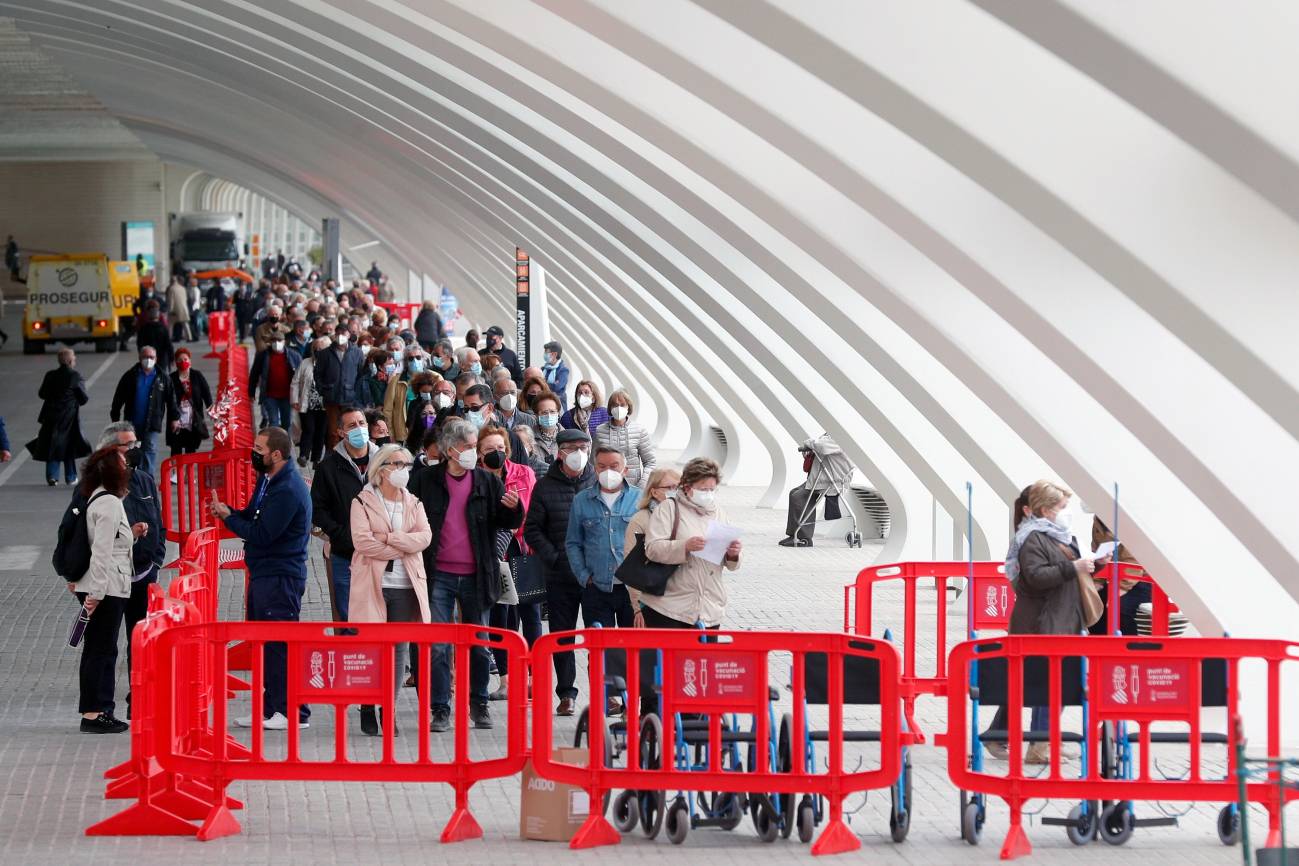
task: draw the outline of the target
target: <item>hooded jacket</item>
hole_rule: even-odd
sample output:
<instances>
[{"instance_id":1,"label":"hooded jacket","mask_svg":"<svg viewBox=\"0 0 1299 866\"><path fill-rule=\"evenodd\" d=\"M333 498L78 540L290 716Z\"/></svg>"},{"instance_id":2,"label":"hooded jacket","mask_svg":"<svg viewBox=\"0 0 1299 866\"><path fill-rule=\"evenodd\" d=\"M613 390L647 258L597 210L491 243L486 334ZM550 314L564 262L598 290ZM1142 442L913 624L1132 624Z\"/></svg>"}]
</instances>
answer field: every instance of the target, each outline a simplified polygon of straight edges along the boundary
<instances>
[{"instance_id":1,"label":"hooded jacket","mask_svg":"<svg viewBox=\"0 0 1299 866\"><path fill-rule=\"evenodd\" d=\"M365 477L346 450L346 439L338 442L333 450L322 460L313 477L311 488L311 496L314 512L314 525L320 528L330 540L330 554L350 559L354 552L350 523L352 502L366 485ZM369 459L373 458L378 449L372 441L368 445Z\"/></svg>"}]
</instances>

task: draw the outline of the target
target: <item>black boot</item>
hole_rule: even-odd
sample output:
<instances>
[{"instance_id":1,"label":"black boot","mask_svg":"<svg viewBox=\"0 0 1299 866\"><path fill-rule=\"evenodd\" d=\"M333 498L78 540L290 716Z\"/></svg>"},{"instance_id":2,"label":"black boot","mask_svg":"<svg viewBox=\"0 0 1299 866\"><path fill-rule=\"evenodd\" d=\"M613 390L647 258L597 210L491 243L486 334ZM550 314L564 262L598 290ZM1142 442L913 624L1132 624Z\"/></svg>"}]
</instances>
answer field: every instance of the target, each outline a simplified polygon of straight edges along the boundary
<instances>
[{"instance_id":1,"label":"black boot","mask_svg":"<svg viewBox=\"0 0 1299 866\"><path fill-rule=\"evenodd\" d=\"M379 727L376 718L375 709L374 705L361 705L360 709L361 729L364 734L368 736L379 736Z\"/></svg>"},{"instance_id":2,"label":"black boot","mask_svg":"<svg viewBox=\"0 0 1299 866\"><path fill-rule=\"evenodd\" d=\"M393 725L393 734L394 738L399 737L399 729L397 725L395 717L394 716ZM383 709L381 706L378 711L378 720L381 729L383 722Z\"/></svg>"}]
</instances>

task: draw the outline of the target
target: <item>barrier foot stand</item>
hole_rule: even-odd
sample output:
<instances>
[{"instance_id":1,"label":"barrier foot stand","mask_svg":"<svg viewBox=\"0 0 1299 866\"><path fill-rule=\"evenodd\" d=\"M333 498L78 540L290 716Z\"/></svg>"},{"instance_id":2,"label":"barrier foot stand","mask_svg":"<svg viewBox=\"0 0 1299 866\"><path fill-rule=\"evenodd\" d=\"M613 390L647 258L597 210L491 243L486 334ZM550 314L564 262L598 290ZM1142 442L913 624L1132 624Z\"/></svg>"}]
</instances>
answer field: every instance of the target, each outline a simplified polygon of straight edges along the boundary
<instances>
[{"instance_id":1,"label":"barrier foot stand","mask_svg":"<svg viewBox=\"0 0 1299 866\"><path fill-rule=\"evenodd\" d=\"M466 805L458 805L443 830L440 838L443 843L457 842L475 838L480 838L484 835L481 827L471 813Z\"/></svg>"},{"instance_id":2,"label":"barrier foot stand","mask_svg":"<svg viewBox=\"0 0 1299 866\"><path fill-rule=\"evenodd\" d=\"M570 849L581 849L620 844L621 836L603 814L592 811L584 823L575 834L570 843ZM594 803L601 802L603 794L590 801Z\"/></svg>"},{"instance_id":3,"label":"barrier foot stand","mask_svg":"<svg viewBox=\"0 0 1299 866\"><path fill-rule=\"evenodd\" d=\"M857 850L861 848L861 841L848 827L841 816L831 819L812 847L811 852L815 856L839 854Z\"/></svg>"},{"instance_id":4,"label":"barrier foot stand","mask_svg":"<svg viewBox=\"0 0 1299 866\"><path fill-rule=\"evenodd\" d=\"M1029 855L1032 851L1032 846L1024 829L1018 807L1012 807L1012 813L1010 827L1000 852L1000 860L1010 860Z\"/></svg>"},{"instance_id":5,"label":"barrier foot stand","mask_svg":"<svg viewBox=\"0 0 1299 866\"><path fill-rule=\"evenodd\" d=\"M133 770L135 762L134 759L129 759L112 767L104 771L103 777L110 780L117 779L129 774Z\"/></svg>"},{"instance_id":6,"label":"barrier foot stand","mask_svg":"<svg viewBox=\"0 0 1299 866\"><path fill-rule=\"evenodd\" d=\"M156 778L162 771L155 758L149 758L147 762L147 775L141 775L136 769L106 784L104 799L126 799L139 798L142 793L141 782Z\"/></svg>"},{"instance_id":7,"label":"barrier foot stand","mask_svg":"<svg viewBox=\"0 0 1299 866\"><path fill-rule=\"evenodd\" d=\"M198 841L208 841L226 836L236 835L241 832L241 825L228 807L223 804L213 806L197 833Z\"/></svg>"},{"instance_id":8,"label":"barrier foot stand","mask_svg":"<svg viewBox=\"0 0 1299 866\"><path fill-rule=\"evenodd\" d=\"M149 802L143 800L118 813L85 829L86 836L194 836L197 828L191 823Z\"/></svg>"},{"instance_id":9,"label":"barrier foot stand","mask_svg":"<svg viewBox=\"0 0 1299 866\"><path fill-rule=\"evenodd\" d=\"M217 792L215 786L203 780L195 778L184 777L179 780L180 785L191 795L201 800L207 805L211 806L219 803L222 797ZM234 810L242 810L244 806L243 802L224 794L224 805L228 808Z\"/></svg>"}]
</instances>

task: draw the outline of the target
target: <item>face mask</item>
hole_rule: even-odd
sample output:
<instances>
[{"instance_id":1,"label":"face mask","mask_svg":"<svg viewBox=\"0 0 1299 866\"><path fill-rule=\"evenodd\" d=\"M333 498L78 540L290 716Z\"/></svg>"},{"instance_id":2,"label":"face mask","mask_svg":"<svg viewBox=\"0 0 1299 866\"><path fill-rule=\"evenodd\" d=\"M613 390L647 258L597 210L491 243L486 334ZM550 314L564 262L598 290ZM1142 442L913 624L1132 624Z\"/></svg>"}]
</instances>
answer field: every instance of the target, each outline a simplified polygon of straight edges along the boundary
<instances>
[{"instance_id":1,"label":"face mask","mask_svg":"<svg viewBox=\"0 0 1299 866\"><path fill-rule=\"evenodd\" d=\"M444 365L444 360L442 357L438 356L432 359L433 366L439 369L442 369Z\"/></svg>"},{"instance_id":2,"label":"face mask","mask_svg":"<svg viewBox=\"0 0 1299 866\"><path fill-rule=\"evenodd\" d=\"M495 470L499 470L505 466L507 457L504 450L493 450L486 453L483 457L484 464L489 468Z\"/></svg>"},{"instance_id":3,"label":"face mask","mask_svg":"<svg viewBox=\"0 0 1299 866\"><path fill-rule=\"evenodd\" d=\"M713 506L715 499L715 491L695 490L690 495L690 500L697 506L704 509L707 509Z\"/></svg>"},{"instance_id":4,"label":"face mask","mask_svg":"<svg viewBox=\"0 0 1299 866\"><path fill-rule=\"evenodd\" d=\"M422 424L424 429L429 429L433 427L436 420L435 416L431 414L422 415Z\"/></svg>"},{"instance_id":5,"label":"face mask","mask_svg":"<svg viewBox=\"0 0 1299 866\"><path fill-rule=\"evenodd\" d=\"M347 432L347 442L352 448L359 449L364 448L369 442L368 431L364 428L353 428Z\"/></svg>"},{"instance_id":6,"label":"face mask","mask_svg":"<svg viewBox=\"0 0 1299 866\"><path fill-rule=\"evenodd\" d=\"M125 458L127 465L132 469L138 468L141 460L142 453L142 449L138 444L131 447L126 451Z\"/></svg>"},{"instance_id":7,"label":"face mask","mask_svg":"<svg viewBox=\"0 0 1299 866\"><path fill-rule=\"evenodd\" d=\"M274 352L279 353L283 352L285 347L285 342L281 340L272 343L272 348Z\"/></svg>"},{"instance_id":8,"label":"face mask","mask_svg":"<svg viewBox=\"0 0 1299 866\"><path fill-rule=\"evenodd\" d=\"M473 450L466 450L459 453L457 457L457 461L462 468L468 471L473 470L477 464L477 452Z\"/></svg>"},{"instance_id":9,"label":"face mask","mask_svg":"<svg viewBox=\"0 0 1299 866\"><path fill-rule=\"evenodd\" d=\"M1072 513L1068 511L1061 511L1055 518L1053 522L1059 527L1066 530L1070 529L1072 522Z\"/></svg>"},{"instance_id":10,"label":"face mask","mask_svg":"<svg viewBox=\"0 0 1299 866\"><path fill-rule=\"evenodd\" d=\"M393 376L397 374L399 370L398 365L394 364L389 364L385 366L385 371L388 376Z\"/></svg>"},{"instance_id":11,"label":"face mask","mask_svg":"<svg viewBox=\"0 0 1299 866\"><path fill-rule=\"evenodd\" d=\"M424 368L424 362L420 359L412 359L409 363L409 368L412 373L418 373L422 372Z\"/></svg>"},{"instance_id":12,"label":"face mask","mask_svg":"<svg viewBox=\"0 0 1299 866\"><path fill-rule=\"evenodd\" d=\"M484 426L485 420L483 410L474 410L466 412L465 419L471 423L476 429L480 429Z\"/></svg>"},{"instance_id":13,"label":"face mask","mask_svg":"<svg viewBox=\"0 0 1299 866\"><path fill-rule=\"evenodd\" d=\"M577 401L579 408L586 409L592 405L593 399L590 395L584 394L578 396Z\"/></svg>"},{"instance_id":14,"label":"face mask","mask_svg":"<svg viewBox=\"0 0 1299 866\"><path fill-rule=\"evenodd\" d=\"M613 419L620 421L625 420L629 413L629 409L625 406L620 405L614 407L610 410L610 414Z\"/></svg>"},{"instance_id":15,"label":"face mask","mask_svg":"<svg viewBox=\"0 0 1299 866\"><path fill-rule=\"evenodd\" d=\"M265 474L269 469L264 455L254 450L251 453L251 464L255 471L260 474Z\"/></svg>"},{"instance_id":16,"label":"face mask","mask_svg":"<svg viewBox=\"0 0 1299 866\"><path fill-rule=\"evenodd\" d=\"M598 477L601 488L607 490L612 490L621 486L623 479L623 475L615 470L610 469L600 472Z\"/></svg>"},{"instance_id":17,"label":"face mask","mask_svg":"<svg viewBox=\"0 0 1299 866\"><path fill-rule=\"evenodd\" d=\"M377 374L377 366L374 364L368 364L367 368L369 375L373 376Z\"/></svg>"},{"instance_id":18,"label":"face mask","mask_svg":"<svg viewBox=\"0 0 1299 866\"><path fill-rule=\"evenodd\" d=\"M517 402L517 397L513 394L507 394L499 397L499 402L500 408L508 412L512 411L516 408Z\"/></svg>"},{"instance_id":19,"label":"face mask","mask_svg":"<svg viewBox=\"0 0 1299 866\"><path fill-rule=\"evenodd\" d=\"M349 339L349 335L338 335L335 339L336 344L340 347L344 347L348 345Z\"/></svg>"},{"instance_id":20,"label":"face mask","mask_svg":"<svg viewBox=\"0 0 1299 866\"><path fill-rule=\"evenodd\" d=\"M426 402L430 402L433 398L432 392L421 392L419 396L422 401Z\"/></svg>"},{"instance_id":21,"label":"face mask","mask_svg":"<svg viewBox=\"0 0 1299 866\"><path fill-rule=\"evenodd\" d=\"M557 364L559 359L559 356L555 354L547 354L547 360L549 365L553 366Z\"/></svg>"},{"instance_id":22,"label":"face mask","mask_svg":"<svg viewBox=\"0 0 1299 866\"><path fill-rule=\"evenodd\" d=\"M396 487L402 488L406 487L409 480L410 470L403 468L401 469L395 469L390 472L388 479L391 484Z\"/></svg>"},{"instance_id":23,"label":"face mask","mask_svg":"<svg viewBox=\"0 0 1299 866\"><path fill-rule=\"evenodd\" d=\"M544 413L539 416L539 424L543 427L548 428L552 428L556 426L558 422L558 415L555 413Z\"/></svg>"},{"instance_id":24,"label":"face mask","mask_svg":"<svg viewBox=\"0 0 1299 866\"><path fill-rule=\"evenodd\" d=\"M581 472L587 464L588 456L587 452L579 450L570 453L564 457L565 464L569 469L575 472Z\"/></svg>"},{"instance_id":25,"label":"face mask","mask_svg":"<svg viewBox=\"0 0 1299 866\"><path fill-rule=\"evenodd\" d=\"M377 437L373 439L374 443L378 446L382 446L391 443L391 436L383 436L381 437Z\"/></svg>"},{"instance_id":26,"label":"face mask","mask_svg":"<svg viewBox=\"0 0 1299 866\"><path fill-rule=\"evenodd\" d=\"M450 406L453 402L451 396L444 393L438 393L434 399L434 405L439 409L444 409Z\"/></svg>"},{"instance_id":27,"label":"face mask","mask_svg":"<svg viewBox=\"0 0 1299 866\"><path fill-rule=\"evenodd\" d=\"M188 370L191 366L191 362L187 359L183 358L177 361L177 367L182 370Z\"/></svg>"},{"instance_id":28,"label":"face mask","mask_svg":"<svg viewBox=\"0 0 1299 866\"><path fill-rule=\"evenodd\" d=\"M480 375L482 372L482 368L481 363L476 362L470 366L470 371L475 375Z\"/></svg>"},{"instance_id":29,"label":"face mask","mask_svg":"<svg viewBox=\"0 0 1299 866\"><path fill-rule=\"evenodd\" d=\"M528 392L527 397L530 404L534 400L539 396L541 392L537 391L538 392Z\"/></svg>"},{"instance_id":30,"label":"face mask","mask_svg":"<svg viewBox=\"0 0 1299 866\"><path fill-rule=\"evenodd\" d=\"M152 369L155 365L156 361L152 358L145 358L141 360L141 366L143 370L147 371Z\"/></svg>"}]
</instances>

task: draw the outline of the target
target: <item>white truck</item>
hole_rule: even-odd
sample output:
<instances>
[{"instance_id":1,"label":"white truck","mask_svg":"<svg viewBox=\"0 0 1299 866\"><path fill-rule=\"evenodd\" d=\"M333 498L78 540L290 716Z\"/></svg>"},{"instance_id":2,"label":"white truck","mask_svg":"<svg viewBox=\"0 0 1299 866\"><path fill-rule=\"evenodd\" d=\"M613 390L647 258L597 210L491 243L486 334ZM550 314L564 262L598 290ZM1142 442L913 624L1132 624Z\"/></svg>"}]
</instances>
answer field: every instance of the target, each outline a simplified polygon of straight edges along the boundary
<instances>
[{"instance_id":1,"label":"white truck","mask_svg":"<svg viewBox=\"0 0 1299 866\"><path fill-rule=\"evenodd\" d=\"M248 251L244 230L243 214L239 212L188 212L170 214L171 261L191 273L236 269ZM199 288L205 292L209 286L201 279Z\"/></svg>"}]
</instances>

